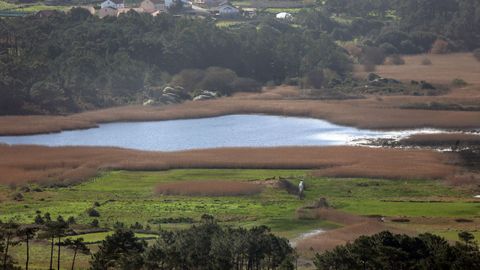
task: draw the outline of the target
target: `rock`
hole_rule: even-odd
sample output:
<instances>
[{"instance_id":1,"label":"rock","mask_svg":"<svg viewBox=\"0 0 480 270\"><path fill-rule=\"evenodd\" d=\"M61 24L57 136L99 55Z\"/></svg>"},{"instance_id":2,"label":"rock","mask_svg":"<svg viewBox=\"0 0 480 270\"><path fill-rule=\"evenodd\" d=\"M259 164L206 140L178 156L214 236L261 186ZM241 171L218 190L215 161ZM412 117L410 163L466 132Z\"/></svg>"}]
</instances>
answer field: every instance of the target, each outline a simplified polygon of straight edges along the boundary
<instances>
[{"instance_id":1,"label":"rock","mask_svg":"<svg viewBox=\"0 0 480 270\"><path fill-rule=\"evenodd\" d=\"M374 73L369 73L367 77L368 81L373 81L377 79L378 79L382 78L378 75Z\"/></svg>"},{"instance_id":2,"label":"rock","mask_svg":"<svg viewBox=\"0 0 480 270\"><path fill-rule=\"evenodd\" d=\"M431 84L425 81L421 81L420 84L421 89L428 89L435 90L436 88Z\"/></svg>"},{"instance_id":3,"label":"rock","mask_svg":"<svg viewBox=\"0 0 480 270\"><path fill-rule=\"evenodd\" d=\"M145 106L154 105L155 103L156 102L152 99L149 99L143 102L143 106Z\"/></svg>"}]
</instances>

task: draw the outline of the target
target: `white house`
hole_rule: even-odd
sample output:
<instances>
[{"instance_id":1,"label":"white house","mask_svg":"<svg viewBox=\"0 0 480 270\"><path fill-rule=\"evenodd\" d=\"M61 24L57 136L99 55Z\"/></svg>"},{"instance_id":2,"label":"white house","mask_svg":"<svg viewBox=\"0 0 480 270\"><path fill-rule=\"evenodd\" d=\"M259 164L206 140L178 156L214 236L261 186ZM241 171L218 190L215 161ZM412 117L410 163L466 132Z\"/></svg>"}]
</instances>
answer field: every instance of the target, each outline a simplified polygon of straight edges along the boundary
<instances>
[{"instance_id":1,"label":"white house","mask_svg":"<svg viewBox=\"0 0 480 270\"><path fill-rule=\"evenodd\" d=\"M216 14L217 15L221 17L234 17L239 15L240 14L240 10L237 8L228 4L225 4L213 9Z\"/></svg>"},{"instance_id":2,"label":"white house","mask_svg":"<svg viewBox=\"0 0 480 270\"><path fill-rule=\"evenodd\" d=\"M276 13L276 17L277 19L288 20L292 20L293 18L292 14L285 12L281 12L277 14Z\"/></svg>"},{"instance_id":3,"label":"white house","mask_svg":"<svg viewBox=\"0 0 480 270\"><path fill-rule=\"evenodd\" d=\"M101 6L101 9L109 7L112 8L118 9L123 8L125 7L124 2L123 0L107 0L103 2L102 2L100 6Z\"/></svg>"}]
</instances>

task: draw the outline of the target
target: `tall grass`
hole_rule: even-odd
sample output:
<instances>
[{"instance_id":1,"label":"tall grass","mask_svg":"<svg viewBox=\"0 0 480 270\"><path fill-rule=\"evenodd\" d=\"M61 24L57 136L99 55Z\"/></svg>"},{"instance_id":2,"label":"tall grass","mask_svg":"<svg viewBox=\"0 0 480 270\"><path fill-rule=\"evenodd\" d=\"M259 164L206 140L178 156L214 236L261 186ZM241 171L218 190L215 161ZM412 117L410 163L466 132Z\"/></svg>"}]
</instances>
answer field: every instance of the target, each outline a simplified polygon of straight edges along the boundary
<instances>
[{"instance_id":1,"label":"tall grass","mask_svg":"<svg viewBox=\"0 0 480 270\"><path fill-rule=\"evenodd\" d=\"M120 169L127 170L162 170L178 168L229 168L272 169L315 169L315 175L337 177L363 177L401 179L409 178L422 179L444 178L452 175L455 170L455 166L447 164L447 156L433 151L411 150L382 149L355 147L291 147L269 148L231 148L200 150L176 152L147 152L114 148L76 147L9 146L0 144L0 183L14 183L21 184L29 182L40 182L50 184L70 184L93 177L102 170Z\"/></svg>"},{"instance_id":2,"label":"tall grass","mask_svg":"<svg viewBox=\"0 0 480 270\"><path fill-rule=\"evenodd\" d=\"M155 189L155 193L162 195L172 195L195 196L236 196L251 195L260 193L263 189L261 185L257 184L243 182L221 181L183 181L185 182L165 183L157 185Z\"/></svg>"}]
</instances>

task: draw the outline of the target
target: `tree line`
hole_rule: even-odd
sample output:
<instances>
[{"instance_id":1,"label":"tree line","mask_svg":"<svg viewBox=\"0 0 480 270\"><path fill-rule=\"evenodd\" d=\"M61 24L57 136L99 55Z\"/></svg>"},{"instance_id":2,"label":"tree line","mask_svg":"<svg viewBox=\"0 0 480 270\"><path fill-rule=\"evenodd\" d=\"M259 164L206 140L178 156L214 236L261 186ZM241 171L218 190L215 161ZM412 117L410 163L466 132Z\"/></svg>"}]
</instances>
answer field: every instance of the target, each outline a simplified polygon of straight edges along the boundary
<instances>
[{"instance_id":1,"label":"tree line","mask_svg":"<svg viewBox=\"0 0 480 270\"><path fill-rule=\"evenodd\" d=\"M162 270L184 269L211 270L276 270L290 270L297 269L297 254L286 239L273 235L267 226L259 226L248 229L217 225L213 216L206 214L201 217L201 222L186 229L171 231L159 229L156 233L158 237L150 243L135 236L134 231L123 226L115 226L113 234L108 236L99 244L96 252L92 254L89 269L94 270L121 269ZM362 236L352 242L315 256L314 263L317 270L384 269L400 270L405 269L480 269L480 251L474 236L468 232L462 232L458 235L461 241L451 244L441 237L427 233L416 236L400 235L386 231L370 236ZM30 244L33 239L42 239L49 242L50 252L49 269L60 269L67 258L61 253L62 247L74 251L67 268L74 269L77 253L90 254L90 250L82 238L70 238L74 233L71 228L75 221L69 218L66 222L60 215L54 221L47 212L44 216L37 215L35 224L21 225L14 222L0 223L0 270L22 269L22 262L15 262L11 256L10 248L20 243L25 243L26 259L24 263L24 269L29 270ZM58 254L54 263L54 252Z\"/></svg>"},{"instance_id":2,"label":"tree line","mask_svg":"<svg viewBox=\"0 0 480 270\"><path fill-rule=\"evenodd\" d=\"M268 82L281 83L287 78L298 77L312 70L327 68L343 76L350 69L347 55L331 38L322 31L302 25L297 26L271 18L262 18L236 27L218 28L212 19L185 18L164 14L154 17L147 14L139 14L132 11L119 17L97 18L84 9L76 8L65 14L61 13L47 17L30 16L23 18L0 19L0 113L5 114L32 113L64 113L141 101L148 88L164 86L169 83L172 76L186 69L204 70L210 67L218 67L230 70L241 78L249 78L262 83Z\"/></svg>"},{"instance_id":3,"label":"tree line","mask_svg":"<svg viewBox=\"0 0 480 270\"><path fill-rule=\"evenodd\" d=\"M400 1L394 0L325 0L323 5L326 15L343 16L352 19L350 26L339 24L334 34L338 39L349 40L353 37L360 37L367 43L378 45L387 43L395 48L397 53L427 53L435 39L442 39L449 42L452 50L465 50L472 51L480 46L480 1L474 0L404 0Z\"/></svg>"},{"instance_id":4,"label":"tree line","mask_svg":"<svg viewBox=\"0 0 480 270\"><path fill-rule=\"evenodd\" d=\"M217 269L221 270L230 269L260 270L265 269L294 269L296 256L287 239L278 237L271 233L269 228L264 226L254 227L250 229L226 227L219 226L211 215L203 215L201 225L194 225L187 229L172 231L159 230L157 239L149 246L146 241L135 236L133 231L122 226L118 226L113 234L108 236L98 245L98 251L91 255L90 270L119 269L129 270L134 269ZM61 253L62 247L73 250L73 256L69 268L74 270L77 253L89 254L90 250L82 238L66 238L73 234L69 223L60 216L55 220L51 219L49 214L45 214L37 224L29 225L21 225L14 222L0 223L0 251L1 259L0 266L2 270L21 269L20 263L13 260L10 253L10 247L24 242L26 249L25 269L29 270L30 252L30 242L36 238L49 241L50 251L49 269L62 269L61 260L67 258ZM58 260L54 263L54 252Z\"/></svg>"}]
</instances>

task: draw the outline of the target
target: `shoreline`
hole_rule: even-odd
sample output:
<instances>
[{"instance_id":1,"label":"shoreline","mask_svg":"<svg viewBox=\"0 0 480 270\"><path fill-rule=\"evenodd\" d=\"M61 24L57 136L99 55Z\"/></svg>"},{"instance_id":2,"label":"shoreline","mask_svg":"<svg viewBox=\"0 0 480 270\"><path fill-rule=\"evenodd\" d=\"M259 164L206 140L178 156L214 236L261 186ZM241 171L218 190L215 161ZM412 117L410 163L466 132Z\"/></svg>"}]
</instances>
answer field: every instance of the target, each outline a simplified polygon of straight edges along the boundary
<instances>
[{"instance_id":1,"label":"shoreline","mask_svg":"<svg viewBox=\"0 0 480 270\"><path fill-rule=\"evenodd\" d=\"M134 122L194 119L223 116L237 114L261 114L279 116L303 117L324 120L334 124L355 127L361 129L384 130L402 130L407 129L430 128L450 130L463 130L478 129L480 125L480 111L447 111L402 109L391 106L387 106L373 97L360 100L310 100L288 99L255 99L247 97L234 97L236 96L204 101L188 101L180 104L157 106L145 106L133 105L90 111L64 116L47 115L7 116L0 116L0 136L11 136L56 133L62 131L95 128L100 124L120 122ZM410 97L384 97L387 101Z\"/></svg>"}]
</instances>

